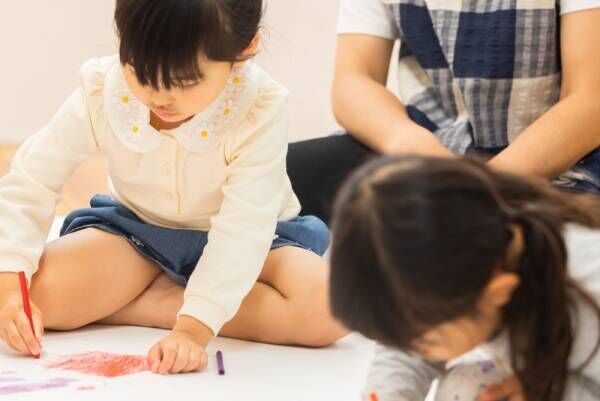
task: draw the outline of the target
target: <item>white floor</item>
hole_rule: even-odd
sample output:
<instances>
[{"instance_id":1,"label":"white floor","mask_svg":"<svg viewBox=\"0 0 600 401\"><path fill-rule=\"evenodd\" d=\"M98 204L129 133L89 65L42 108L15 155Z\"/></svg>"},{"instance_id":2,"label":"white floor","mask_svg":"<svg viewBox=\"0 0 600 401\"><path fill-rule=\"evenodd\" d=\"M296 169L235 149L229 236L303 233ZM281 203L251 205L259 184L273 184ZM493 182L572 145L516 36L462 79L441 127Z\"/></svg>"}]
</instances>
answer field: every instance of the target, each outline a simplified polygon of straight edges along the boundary
<instances>
[{"instance_id":1,"label":"white floor","mask_svg":"<svg viewBox=\"0 0 600 401\"><path fill-rule=\"evenodd\" d=\"M204 373L161 377L147 372L110 379L45 368L53 359L83 352L98 351L119 354L145 355L148 349L166 333L162 330L128 327L93 326L82 330L68 333L49 333L44 338L44 353L40 360L12 355L6 348L0 347L0 400L41 400L45 401L60 400L125 400L164 401L168 400L225 401L358 401L370 361L373 355L373 344L358 335L352 335L326 349L310 349L276 346L217 338L208 347L210 366ZM65 387L27 392L13 391L18 388L29 389L57 378L76 380ZM217 350L222 350L225 358L226 376L217 375L215 356ZM50 239L56 238L61 222L58 218L52 229ZM77 390L83 386L92 386L94 390L83 391Z\"/></svg>"},{"instance_id":2,"label":"white floor","mask_svg":"<svg viewBox=\"0 0 600 401\"><path fill-rule=\"evenodd\" d=\"M373 349L372 343L356 335L351 335L330 348L316 350L268 345L217 338L208 346L209 366L205 372L185 375L161 376L146 372L111 379L46 368L47 364L58 358L83 352L98 351L120 354L145 355L148 348L165 335L166 331L144 328L95 326L69 333L48 333L44 339L42 359L38 360L28 357L15 356L4 348L0 348L0 399L15 401L91 400L198 401L358 401ZM62 388L26 392L2 390L14 386L26 389L41 383L48 383L54 379L71 379L75 381ZM218 349L224 353L226 373L223 377L217 374L215 355ZM95 388L87 391L78 390L83 386Z\"/></svg>"}]
</instances>

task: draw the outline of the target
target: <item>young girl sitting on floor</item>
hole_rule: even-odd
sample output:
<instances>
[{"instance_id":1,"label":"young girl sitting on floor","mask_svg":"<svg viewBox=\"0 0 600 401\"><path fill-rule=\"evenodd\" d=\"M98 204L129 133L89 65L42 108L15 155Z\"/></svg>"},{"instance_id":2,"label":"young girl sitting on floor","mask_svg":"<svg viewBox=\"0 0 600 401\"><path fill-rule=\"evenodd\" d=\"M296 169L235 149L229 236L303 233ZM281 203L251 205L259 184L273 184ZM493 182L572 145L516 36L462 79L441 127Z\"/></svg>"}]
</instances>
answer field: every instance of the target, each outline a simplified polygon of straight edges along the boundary
<instances>
[{"instance_id":1,"label":"young girl sitting on floor","mask_svg":"<svg viewBox=\"0 0 600 401\"><path fill-rule=\"evenodd\" d=\"M331 262L331 300L334 314L351 328L392 348L381 348L374 363L366 390L377 392L381 401L424 400L433 379L446 373L439 386L436 400L525 400L529 401L596 400L600 398L600 229L600 201L593 196L576 198L551 188L546 184L495 171L476 161L413 157L379 159L363 168L352 177L339 196L335 213ZM478 360L475 353L488 356ZM467 368L457 358L461 356Z\"/></svg>"},{"instance_id":2,"label":"young girl sitting on floor","mask_svg":"<svg viewBox=\"0 0 600 401\"><path fill-rule=\"evenodd\" d=\"M120 41L119 56L90 60L81 68L81 86L72 94L49 125L27 141L18 151L9 174L0 180L0 286L0 337L18 352L39 354L43 328L71 330L93 322L150 326L172 329L171 333L150 350L148 361L152 372L173 373L201 370L206 364L205 346L216 335L280 344L326 346L346 333L329 314L326 265L320 257L328 246L327 226L314 217L297 217L300 207L285 170L287 143L286 107L287 91L249 60L258 49L262 1L204 0L117 0L115 17ZM112 195L93 197L90 208L76 211L66 218L60 239L44 247L62 186L76 166L99 150L107 154ZM35 333L31 332L22 304L17 274L24 270L31 281Z\"/></svg>"}]
</instances>

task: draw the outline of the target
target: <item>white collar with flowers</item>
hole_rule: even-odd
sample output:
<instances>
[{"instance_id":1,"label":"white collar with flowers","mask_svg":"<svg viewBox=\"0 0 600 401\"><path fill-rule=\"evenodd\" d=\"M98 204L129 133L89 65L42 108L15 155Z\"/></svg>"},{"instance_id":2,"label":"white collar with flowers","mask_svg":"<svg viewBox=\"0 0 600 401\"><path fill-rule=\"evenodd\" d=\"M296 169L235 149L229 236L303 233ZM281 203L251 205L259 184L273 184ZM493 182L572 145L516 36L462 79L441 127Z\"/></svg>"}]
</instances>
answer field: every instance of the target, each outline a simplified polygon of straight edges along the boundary
<instances>
[{"instance_id":1,"label":"white collar with flowers","mask_svg":"<svg viewBox=\"0 0 600 401\"><path fill-rule=\"evenodd\" d=\"M252 78L250 62L243 66L232 70L225 88L216 100L200 113L178 127L169 131L185 149L191 152L199 152L211 150L229 130L233 125L246 111L257 91L257 85ZM104 102L107 119L116 136L127 147L133 151L140 153L146 153L155 150L164 139L164 135L150 125L150 110L132 94L125 81L119 63L107 74L104 92Z\"/></svg>"}]
</instances>

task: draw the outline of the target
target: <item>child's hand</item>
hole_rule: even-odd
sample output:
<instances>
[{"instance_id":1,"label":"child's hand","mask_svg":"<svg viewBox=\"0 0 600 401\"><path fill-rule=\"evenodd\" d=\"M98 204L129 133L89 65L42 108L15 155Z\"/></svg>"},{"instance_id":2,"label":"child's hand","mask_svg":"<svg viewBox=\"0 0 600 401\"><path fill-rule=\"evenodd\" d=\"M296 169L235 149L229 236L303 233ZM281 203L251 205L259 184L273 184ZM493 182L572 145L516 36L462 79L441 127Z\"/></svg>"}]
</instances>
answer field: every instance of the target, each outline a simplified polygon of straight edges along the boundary
<instances>
[{"instance_id":1,"label":"child's hand","mask_svg":"<svg viewBox=\"0 0 600 401\"><path fill-rule=\"evenodd\" d=\"M10 280L0 280L0 337L12 348L20 353L34 355L39 355L41 351L41 341L43 333L43 329L42 316L40 311L32 302L31 305L32 318L35 330L35 334L33 333L27 316L24 310L21 292L15 277L15 287ZM6 278L12 279L12 277L2 275L2 278Z\"/></svg>"},{"instance_id":2,"label":"child's hand","mask_svg":"<svg viewBox=\"0 0 600 401\"><path fill-rule=\"evenodd\" d=\"M172 332L165 338L152 347L148 355L148 364L152 372L161 374L178 373L197 372L206 368L208 359L205 351L205 347L213 336L212 331L207 327L195 319L185 316L181 316Z\"/></svg>"},{"instance_id":3,"label":"child's hand","mask_svg":"<svg viewBox=\"0 0 600 401\"><path fill-rule=\"evenodd\" d=\"M521 384L516 376L512 376L503 382L489 387L484 390L481 395L479 401L525 401L525 398Z\"/></svg>"}]
</instances>

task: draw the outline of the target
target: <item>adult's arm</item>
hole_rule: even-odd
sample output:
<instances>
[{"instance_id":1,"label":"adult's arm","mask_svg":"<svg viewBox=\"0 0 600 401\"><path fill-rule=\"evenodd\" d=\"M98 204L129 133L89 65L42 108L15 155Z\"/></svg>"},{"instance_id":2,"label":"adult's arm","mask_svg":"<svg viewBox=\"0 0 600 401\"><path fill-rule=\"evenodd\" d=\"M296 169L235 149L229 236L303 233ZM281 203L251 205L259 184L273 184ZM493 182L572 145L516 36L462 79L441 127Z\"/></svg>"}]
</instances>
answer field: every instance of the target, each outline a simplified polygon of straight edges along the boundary
<instances>
[{"instance_id":1,"label":"adult's arm","mask_svg":"<svg viewBox=\"0 0 600 401\"><path fill-rule=\"evenodd\" d=\"M450 155L450 151L445 148L433 133L413 122L409 117L404 106L396 96L386 88L386 83L394 41L390 39L366 34L340 34L338 38L335 74L332 93L333 110L337 121L358 140L380 153L388 154L413 153L432 155Z\"/></svg>"},{"instance_id":2,"label":"adult's arm","mask_svg":"<svg viewBox=\"0 0 600 401\"><path fill-rule=\"evenodd\" d=\"M552 179L568 169L575 164L589 152L600 146L600 68L600 8L565 14L561 18L561 28L562 84L560 101L531 125L508 147L490 162L498 168L516 173L539 176Z\"/></svg>"}]
</instances>

